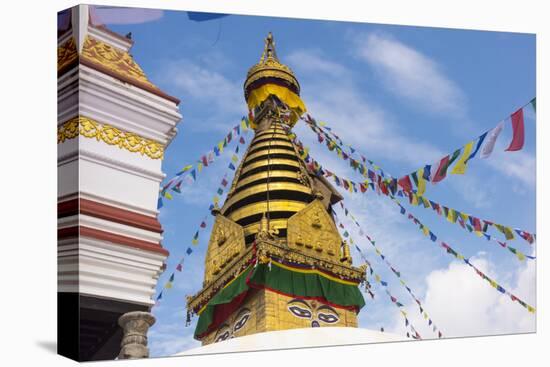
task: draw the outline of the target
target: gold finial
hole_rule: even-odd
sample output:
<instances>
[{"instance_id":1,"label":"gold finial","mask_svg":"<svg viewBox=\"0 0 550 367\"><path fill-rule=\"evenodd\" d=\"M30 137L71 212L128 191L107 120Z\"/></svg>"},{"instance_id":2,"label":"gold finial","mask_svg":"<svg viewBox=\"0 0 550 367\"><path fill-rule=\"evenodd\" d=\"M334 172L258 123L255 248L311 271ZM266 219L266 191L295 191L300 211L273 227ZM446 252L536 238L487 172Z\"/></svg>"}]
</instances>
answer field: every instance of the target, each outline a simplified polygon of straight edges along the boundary
<instances>
[{"instance_id":1,"label":"gold finial","mask_svg":"<svg viewBox=\"0 0 550 367\"><path fill-rule=\"evenodd\" d=\"M265 45L264 50L261 57L260 62L263 62L266 58L270 58L274 59L278 61L278 60L275 49L275 42L273 36L271 32L269 32L267 37L265 39Z\"/></svg>"}]
</instances>

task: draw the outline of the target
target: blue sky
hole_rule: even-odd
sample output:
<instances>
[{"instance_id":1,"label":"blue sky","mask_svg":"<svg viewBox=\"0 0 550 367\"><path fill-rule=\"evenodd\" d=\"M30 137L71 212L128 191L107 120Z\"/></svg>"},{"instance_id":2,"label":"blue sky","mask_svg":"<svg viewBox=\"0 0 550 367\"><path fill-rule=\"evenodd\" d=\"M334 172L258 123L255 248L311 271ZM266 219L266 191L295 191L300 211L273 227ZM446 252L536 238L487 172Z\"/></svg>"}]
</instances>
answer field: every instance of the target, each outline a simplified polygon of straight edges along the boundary
<instances>
[{"instance_id":1,"label":"blue sky","mask_svg":"<svg viewBox=\"0 0 550 367\"><path fill-rule=\"evenodd\" d=\"M181 99L180 110L184 117L178 128L178 134L166 151L163 170L169 177L211 149L247 111L241 88L248 68L259 60L267 31L273 31L279 58L293 69L301 85L303 99L311 115L319 121L326 121L341 138L397 177L434 162L494 126L502 119L535 96L535 35L245 16L232 16L206 22L191 22L185 12L165 11L160 19L140 24L109 25L110 29L125 34L131 30L135 44L130 52L152 81L166 92ZM345 203L422 302L432 319L446 336L490 335L535 330L535 317L494 290L470 269L455 260L422 235L387 198L369 192L365 195L344 193ZM526 143L522 151L507 154L503 151L511 139L511 129L508 121L491 158L471 160L466 176L452 175L436 186L428 185L426 196L447 206L497 222L535 232L535 121L532 109L526 112ZM439 237L473 260L477 266L525 301L535 306L535 261L521 262L493 243L482 240L437 216L430 210L403 204ZM196 317L190 327L185 327L185 295L196 293L201 287L205 252L212 220L209 215L207 229L201 233L200 243L186 260L182 273L177 273L173 288L164 292L162 303L153 310L157 320L149 335L152 356L168 355L199 345L192 338ZM165 231L163 244L170 252L166 272L160 277L159 288L163 286L190 244L193 235L204 217L230 159L228 152L200 174L195 184L182 187L182 194L165 203L159 217ZM359 313L360 327L405 333L396 307L389 302L382 289L372 282L375 300L366 296L367 306ZM390 290L407 308L411 321L424 338L434 337L407 293L348 221L344 220L355 240L364 250L375 269L389 284ZM360 176L324 147L316 143L316 137L302 122L294 129L318 161L338 174L360 181ZM532 256L535 250L521 239L510 244ZM360 256L354 256L355 265L360 265Z\"/></svg>"}]
</instances>

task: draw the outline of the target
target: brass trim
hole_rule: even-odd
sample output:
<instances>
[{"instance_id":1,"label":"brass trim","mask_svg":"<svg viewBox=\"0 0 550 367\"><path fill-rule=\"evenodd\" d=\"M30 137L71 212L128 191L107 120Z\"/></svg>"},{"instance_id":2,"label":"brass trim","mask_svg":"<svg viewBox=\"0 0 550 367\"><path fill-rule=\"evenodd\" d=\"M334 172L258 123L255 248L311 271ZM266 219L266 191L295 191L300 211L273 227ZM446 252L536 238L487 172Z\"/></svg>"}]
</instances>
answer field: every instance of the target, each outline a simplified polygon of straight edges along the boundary
<instances>
[{"instance_id":1,"label":"brass trim","mask_svg":"<svg viewBox=\"0 0 550 367\"><path fill-rule=\"evenodd\" d=\"M270 165L282 164L298 168L300 167L299 162L293 160L287 159L282 159L276 158L278 159L267 159L252 163L243 168L241 172L241 175L256 168L262 167L266 167Z\"/></svg>"},{"instance_id":2,"label":"brass trim","mask_svg":"<svg viewBox=\"0 0 550 367\"><path fill-rule=\"evenodd\" d=\"M269 220L270 226L271 229L275 228L280 229L286 229L287 227L287 219L282 219L278 218L280 219L273 219ZM245 237L252 234L258 233L260 229L260 221L251 224L244 227L244 233Z\"/></svg>"},{"instance_id":3,"label":"brass trim","mask_svg":"<svg viewBox=\"0 0 550 367\"><path fill-rule=\"evenodd\" d=\"M269 150L263 150L253 153L249 154L245 159L244 161L245 163L255 158L263 156L267 156L269 154L284 154L296 157L297 160L298 158L294 151L287 150L281 149L271 149Z\"/></svg>"},{"instance_id":4,"label":"brass trim","mask_svg":"<svg viewBox=\"0 0 550 367\"><path fill-rule=\"evenodd\" d=\"M266 170L265 172L260 172L239 180L236 186L236 190L237 189L247 184L259 180L268 178L268 173ZM269 172L269 175L271 178L276 177L283 177L295 179L298 179L297 173L295 172L280 170L273 170Z\"/></svg>"},{"instance_id":5,"label":"brass trim","mask_svg":"<svg viewBox=\"0 0 550 367\"><path fill-rule=\"evenodd\" d=\"M283 131L285 130L277 129L272 129L270 130L264 130L257 132L255 136L254 135L254 139L262 138L265 136L271 137L272 136L281 137L286 138L290 140L289 136Z\"/></svg>"},{"instance_id":6,"label":"brass trim","mask_svg":"<svg viewBox=\"0 0 550 367\"><path fill-rule=\"evenodd\" d=\"M250 150L255 150L260 147L267 147L276 145L287 146L290 148L292 148L294 151L294 147L290 141L290 139L287 143L287 141L266 141L252 145L251 143Z\"/></svg>"},{"instance_id":7,"label":"brass trim","mask_svg":"<svg viewBox=\"0 0 550 367\"><path fill-rule=\"evenodd\" d=\"M242 207L234 211L227 215L228 218L236 222L244 218L254 215L263 213L268 211L268 206L266 201L254 203ZM284 211L297 212L301 210L306 207L308 203L290 200L270 200L269 205L269 211Z\"/></svg>"},{"instance_id":8,"label":"brass trim","mask_svg":"<svg viewBox=\"0 0 550 367\"><path fill-rule=\"evenodd\" d=\"M243 190L237 193L224 203L224 207L228 208L235 203L249 196L259 193L268 191L268 183L261 183L263 184L258 184ZM300 184L295 183L283 182L270 182L269 185L269 191L284 190L302 192L307 194L311 194L311 189L307 187Z\"/></svg>"}]
</instances>

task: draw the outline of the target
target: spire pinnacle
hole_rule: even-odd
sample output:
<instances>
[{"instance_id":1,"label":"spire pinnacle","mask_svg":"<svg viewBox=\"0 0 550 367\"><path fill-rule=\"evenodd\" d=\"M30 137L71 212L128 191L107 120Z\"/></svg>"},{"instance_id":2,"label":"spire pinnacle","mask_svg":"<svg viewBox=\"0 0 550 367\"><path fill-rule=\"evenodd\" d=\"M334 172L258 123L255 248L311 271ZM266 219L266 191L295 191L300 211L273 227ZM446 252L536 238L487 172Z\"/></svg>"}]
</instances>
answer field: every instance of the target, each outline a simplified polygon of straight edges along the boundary
<instances>
[{"instance_id":1,"label":"spire pinnacle","mask_svg":"<svg viewBox=\"0 0 550 367\"><path fill-rule=\"evenodd\" d=\"M278 61L278 56L277 58L275 47L275 43L272 32L269 32L267 37L265 39L265 46L260 61L260 63L264 62L265 59L268 58L274 59Z\"/></svg>"}]
</instances>

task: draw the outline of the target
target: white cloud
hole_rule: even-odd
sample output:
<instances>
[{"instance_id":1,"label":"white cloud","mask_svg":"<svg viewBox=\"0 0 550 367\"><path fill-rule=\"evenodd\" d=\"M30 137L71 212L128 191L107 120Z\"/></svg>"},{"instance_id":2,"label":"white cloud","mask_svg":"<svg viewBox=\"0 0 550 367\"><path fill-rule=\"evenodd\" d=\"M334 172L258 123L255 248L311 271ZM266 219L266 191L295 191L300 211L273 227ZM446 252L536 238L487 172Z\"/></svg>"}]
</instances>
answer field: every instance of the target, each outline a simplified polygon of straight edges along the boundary
<instances>
[{"instance_id":1,"label":"white cloud","mask_svg":"<svg viewBox=\"0 0 550 367\"><path fill-rule=\"evenodd\" d=\"M247 109L243 95L242 86L239 82L228 79L221 73L207 66L204 62L199 63L184 58L179 60L170 62L161 68L162 72L154 78L174 90L176 95L181 96L183 110L186 103L193 103L209 113L207 119L191 126L195 130L213 130L226 131L235 124Z\"/></svg>"},{"instance_id":2,"label":"white cloud","mask_svg":"<svg viewBox=\"0 0 550 367\"><path fill-rule=\"evenodd\" d=\"M493 155L487 159L487 163L489 163L492 168L505 175L520 180L523 184L529 188L534 188L536 179L536 160L534 155L522 151L512 152L504 152L504 148L500 149L497 147L493 153Z\"/></svg>"},{"instance_id":3,"label":"white cloud","mask_svg":"<svg viewBox=\"0 0 550 367\"><path fill-rule=\"evenodd\" d=\"M381 78L386 88L391 92L429 111L440 113L451 113L460 115L464 112L465 96L458 86L451 79L445 75L443 68L436 62L427 56L416 50L386 35L373 33L355 38L355 47L356 56L370 64Z\"/></svg>"},{"instance_id":4,"label":"white cloud","mask_svg":"<svg viewBox=\"0 0 550 367\"><path fill-rule=\"evenodd\" d=\"M507 296L501 294L483 280L469 267L465 264L454 261L446 268L433 271L426 277L426 283L427 289L422 304L434 322L446 337L456 337L490 335L529 332L535 332L535 316ZM514 272L515 286L505 283L498 274L493 264L478 254L478 257L471 260L474 265L514 294L529 304L535 307L535 264L532 260ZM424 338L432 338L437 337L426 327L427 322L419 314L417 305L412 303L407 306L409 319ZM402 334L404 325L399 315L395 315L394 331Z\"/></svg>"}]
</instances>

